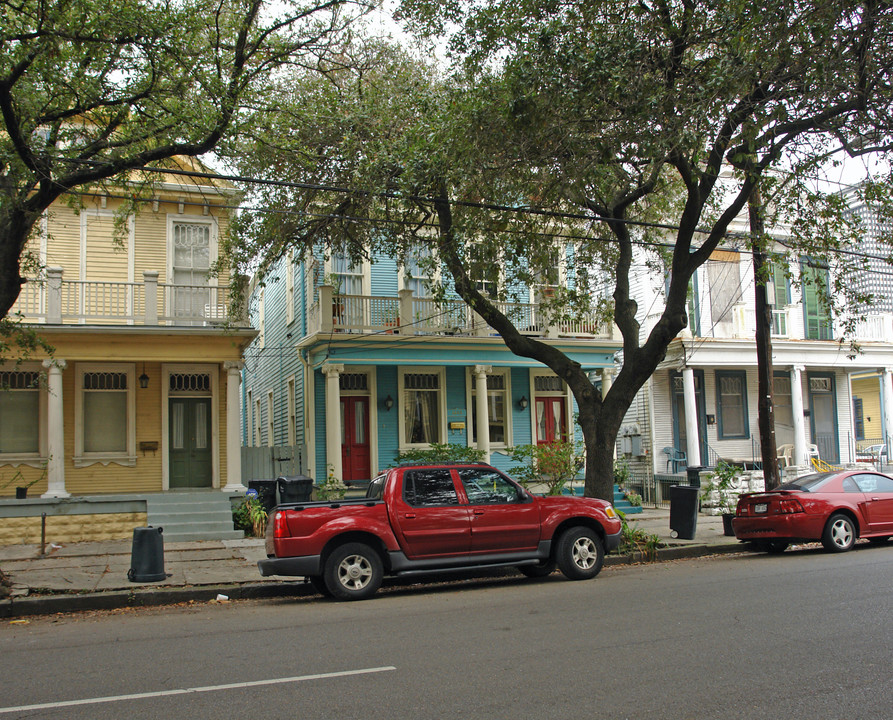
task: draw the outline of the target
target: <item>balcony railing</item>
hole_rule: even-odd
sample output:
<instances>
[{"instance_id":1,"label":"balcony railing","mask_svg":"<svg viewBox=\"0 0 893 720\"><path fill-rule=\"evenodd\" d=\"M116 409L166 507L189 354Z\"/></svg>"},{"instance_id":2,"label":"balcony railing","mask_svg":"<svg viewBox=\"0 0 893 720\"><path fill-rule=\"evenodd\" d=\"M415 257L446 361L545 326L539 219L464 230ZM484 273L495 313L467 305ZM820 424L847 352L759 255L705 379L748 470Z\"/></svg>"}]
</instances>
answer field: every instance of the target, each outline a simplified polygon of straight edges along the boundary
<instances>
[{"instance_id":1,"label":"balcony railing","mask_svg":"<svg viewBox=\"0 0 893 720\"><path fill-rule=\"evenodd\" d=\"M319 288L318 301L311 307L309 314L309 332L378 333L395 333L403 335L444 335L489 336L496 332L460 299L435 300L431 298L413 296L409 289L398 292L399 297L383 296L335 295L331 286L324 285ZM606 338L612 338L611 327L599 323L594 317L551 323L538 305L521 303L496 303L497 308L510 319L520 332L531 336Z\"/></svg>"},{"instance_id":2,"label":"balcony railing","mask_svg":"<svg viewBox=\"0 0 893 720\"><path fill-rule=\"evenodd\" d=\"M26 323L61 324L187 325L196 326L223 324L231 320L241 325L247 324L244 318L230 318L230 288L226 286L186 285L158 283L158 272L146 271L142 282L64 280L61 268L48 268L44 279L29 279L23 286L19 297L12 309L12 315L20 313Z\"/></svg>"}]
</instances>

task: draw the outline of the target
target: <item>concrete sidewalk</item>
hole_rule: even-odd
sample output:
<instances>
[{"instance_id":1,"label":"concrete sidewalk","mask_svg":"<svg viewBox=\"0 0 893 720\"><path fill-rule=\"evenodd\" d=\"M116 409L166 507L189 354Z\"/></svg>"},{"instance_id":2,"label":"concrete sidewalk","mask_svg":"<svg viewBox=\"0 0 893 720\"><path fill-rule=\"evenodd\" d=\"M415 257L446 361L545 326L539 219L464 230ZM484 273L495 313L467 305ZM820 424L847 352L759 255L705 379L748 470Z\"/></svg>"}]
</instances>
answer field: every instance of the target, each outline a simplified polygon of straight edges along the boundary
<instances>
[{"instance_id":1,"label":"concrete sidewalk","mask_svg":"<svg viewBox=\"0 0 893 720\"><path fill-rule=\"evenodd\" d=\"M44 556L36 545L0 546L0 566L14 583L11 597L0 600L0 617L132 606L141 606L212 600L223 594L231 599L313 594L311 587L297 578L262 578L255 563L265 557L264 541L257 539L164 543L164 570L168 577L158 582L138 583L128 581L127 572L131 565L132 540L54 545L49 539ZM647 508L640 514L627 516L630 526L658 536L664 544L654 561L739 551L743 548L734 538L723 536L721 517L698 515L695 538L691 540L672 538L669 526L669 510ZM611 555L606 560L606 565L634 562L649 558Z\"/></svg>"}]
</instances>

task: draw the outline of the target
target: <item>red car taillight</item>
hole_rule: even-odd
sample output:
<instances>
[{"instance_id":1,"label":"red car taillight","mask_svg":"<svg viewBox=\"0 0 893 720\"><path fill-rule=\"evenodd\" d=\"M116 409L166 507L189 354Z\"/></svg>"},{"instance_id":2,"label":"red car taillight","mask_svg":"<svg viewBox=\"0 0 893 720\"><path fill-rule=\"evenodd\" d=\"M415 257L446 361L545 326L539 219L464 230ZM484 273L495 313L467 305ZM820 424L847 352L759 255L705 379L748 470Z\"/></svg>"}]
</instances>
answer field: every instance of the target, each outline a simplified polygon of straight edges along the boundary
<instances>
[{"instance_id":1,"label":"red car taillight","mask_svg":"<svg viewBox=\"0 0 893 720\"><path fill-rule=\"evenodd\" d=\"M778 514L791 514L804 512L804 509L800 501L794 498L783 498L778 500L775 509Z\"/></svg>"},{"instance_id":2,"label":"red car taillight","mask_svg":"<svg viewBox=\"0 0 893 720\"><path fill-rule=\"evenodd\" d=\"M274 515L273 520L273 538L286 538L290 536L286 520L286 512L277 511Z\"/></svg>"}]
</instances>

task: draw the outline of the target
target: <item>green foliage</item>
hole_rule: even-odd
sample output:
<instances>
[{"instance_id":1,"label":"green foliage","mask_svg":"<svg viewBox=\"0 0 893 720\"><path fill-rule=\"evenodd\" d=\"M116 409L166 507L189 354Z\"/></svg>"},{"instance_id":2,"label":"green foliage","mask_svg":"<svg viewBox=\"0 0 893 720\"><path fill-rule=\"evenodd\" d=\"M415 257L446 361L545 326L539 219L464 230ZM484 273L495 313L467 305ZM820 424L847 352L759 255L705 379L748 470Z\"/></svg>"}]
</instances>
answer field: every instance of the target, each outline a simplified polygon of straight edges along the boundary
<instances>
[{"instance_id":1,"label":"green foliage","mask_svg":"<svg viewBox=\"0 0 893 720\"><path fill-rule=\"evenodd\" d=\"M584 465L585 460L580 445L572 441L555 441L547 444L535 444L521 445L508 449L514 462L513 475L521 484L530 489L540 485L546 485L548 495L560 495L567 484L575 479Z\"/></svg>"},{"instance_id":2,"label":"green foliage","mask_svg":"<svg viewBox=\"0 0 893 720\"><path fill-rule=\"evenodd\" d=\"M443 463L477 463L484 462L484 452L475 448L457 444L445 443L432 443L429 449L410 449L399 453L396 458L397 462L428 463L432 464Z\"/></svg>"},{"instance_id":3,"label":"green foliage","mask_svg":"<svg viewBox=\"0 0 893 720\"><path fill-rule=\"evenodd\" d=\"M702 486L700 496L702 500L711 497L715 492L718 502L718 506L723 513L734 513L736 509L738 494L735 488L735 480L741 469L720 460L713 472L709 477L707 483Z\"/></svg>"},{"instance_id":4,"label":"green foliage","mask_svg":"<svg viewBox=\"0 0 893 720\"><path fill-rule=\"evenodd\" d=\"M327 476L324 483L316 488L316 495L319 500L325 500L330 501L343 499L347 491L347 487L340 478L335 478L333 465L328 466Z\"/></svg>"},{"instance_id":5,"label":"green foliage","mask_svg":"<svg viewBox=\"0 0 893 720\"><path fill-rule=\"evenodd\" d=\"M22 325L19 318L3 317L0 321L0 359L10 358L17 365L23 361L40 354L52 356L55 349L39 336L33 328Z\"/></svg>"},{"instance_id":6,"label":"green foliage","mask_svg":"<svg viewBox=\"0 0 893 720\"><path fill-rule=\"evenodd\" d=\"M267 512L257 495L248 495L239 505L234 507L232 511L234 528L245 532L246 536L263 537L266 530Z\"/></svg>"},{"instance_id":7,"label":"green foliage","mask_svg":"<svg viewBox=\"0 0 893 720\"><path fill-rule=\"evenodd\" d=\"M625 457L614 461L613 471L614 481L620 488L625 488L630 478L630 471L628 463Z\"/></svg>"},{"instance_id":8,"label":"green foliage","mask_svg":"<svg viewBox=\"0 0 893 720\"><path fill-rule=\"evenodd\" d=\"M629 492L625 494L627 500L631 506L636 507L641 507L642 503L642 497L640 494L633 492Z\"/></svg>"},{"instance_id":9,"label":"green foliage","mask_svg":"<svg viewBox=\"0 0 893 720\"><path fill-rule=\"evenodd\" d=\"M614 552L618 554L624 554L643 553L647 558L654 559L656 552L663 544L658 535L648 533L639 528L630 526L623 511L617 511L622 523L621 536L621 543Z\"/></svg>"}]
</instances>

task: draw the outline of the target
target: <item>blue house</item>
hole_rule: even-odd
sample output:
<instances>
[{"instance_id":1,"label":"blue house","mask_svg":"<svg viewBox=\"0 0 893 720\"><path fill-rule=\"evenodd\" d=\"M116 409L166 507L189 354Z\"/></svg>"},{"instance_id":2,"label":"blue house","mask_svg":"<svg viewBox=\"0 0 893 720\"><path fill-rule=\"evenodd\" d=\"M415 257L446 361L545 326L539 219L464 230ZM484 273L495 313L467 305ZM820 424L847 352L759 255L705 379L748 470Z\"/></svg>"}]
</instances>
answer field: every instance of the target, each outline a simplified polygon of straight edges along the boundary
<instances>
[{"instance_id":1,"label":"blue house","mask_svg":"<svg viewBox=\"0 0 893 720\"><path fill-rule=\"evenodd\" d=\"M510 353L500 337L448 287L444 300L432 298L426 276L413 260L402 266L389 257L375 256L358 264L335 252L328 257L321 252L299 258L290 252L251 285L249 313L258 335L246 351L243 375L243 443L247 446L291 447L302 457L301 469L318 484L333 476L349 484L362 484L393 463L399 452L440 442L481 448L494 466L510 471L508 449L519 444L544 443L574 432L575 403L566 385L545 365ZM620 345L610 330L590 317L552 323L537 301L549 287L516 288L511 301L499 305L521 330L561 349L599 379L613 364L613 356ZM562 269L556 281L568 282Z\"/></svg>"}]
</instances>

